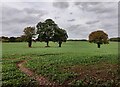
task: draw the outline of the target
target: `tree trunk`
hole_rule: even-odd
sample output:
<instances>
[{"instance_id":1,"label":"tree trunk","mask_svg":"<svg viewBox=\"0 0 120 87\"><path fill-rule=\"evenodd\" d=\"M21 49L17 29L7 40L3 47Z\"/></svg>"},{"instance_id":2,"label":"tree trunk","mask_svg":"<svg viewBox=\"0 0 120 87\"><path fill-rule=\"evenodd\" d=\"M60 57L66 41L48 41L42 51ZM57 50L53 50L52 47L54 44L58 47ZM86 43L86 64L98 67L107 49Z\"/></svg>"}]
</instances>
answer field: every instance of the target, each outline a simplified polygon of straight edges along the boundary
<instances>
[{"instance_id":1,"label":"tree trunk","mask_svg":"<svg viewBox=\"0 0 120 87\"><path fill-rule=\"evenodd\" d=\"M49 41L46 41L47 45L46 47L49 47Z\"/></svg>"},{"instance_id":2,"label":"tree trunk","mask_svg":"<svg viewBox=\"0 0 120 87\"><path fill-rule=\"evenodd\" d=\"M100 43L97 43L98 47L99 49L100 47Z\"/></svg>"},{"instance_id":3,"label":"tree trunk","mask_svg":"<svg viewBox=\"0 0 120 87\"><path fill-rule=\"evenodd\" d=\"M59 42L59 47L61 47L62 42Z\"/></svg>"},{"instance_id":4,"label":"tree trunk","mask_svg":"<svg viewBox=\"0 0 120 87\"><path fill-rule=\"evenodd\" d=\"M28 47L31 47L32 45L32 37L30 35L28 38Z\"/></svg>"},{"instance_id":5,"label":"tree trunk","mask_svg":"<svg viewBox=\"0 0 120 87\"><path fill-rule=\"evenodd\" d=\"M32 41L31 39L28 43L28 47L31 47L32 45Z\"/></svg>"}]
</instances>

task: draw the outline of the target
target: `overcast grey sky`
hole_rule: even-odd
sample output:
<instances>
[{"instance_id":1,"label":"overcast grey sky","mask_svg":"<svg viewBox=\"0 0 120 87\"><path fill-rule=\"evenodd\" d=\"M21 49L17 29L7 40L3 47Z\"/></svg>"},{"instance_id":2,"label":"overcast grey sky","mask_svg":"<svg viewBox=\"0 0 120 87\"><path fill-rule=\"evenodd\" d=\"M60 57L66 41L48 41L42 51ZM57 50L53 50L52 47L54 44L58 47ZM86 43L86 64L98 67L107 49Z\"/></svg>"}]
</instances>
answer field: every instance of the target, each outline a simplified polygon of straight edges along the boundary
<instances>
[{"instance_id":1,"label":"overcast grey sky","mask_svg":"<svg viewBox=\"0 0 120 87\"><path fill-rule=\"evenodd\" d=\"M46 20L48 18L50 18L54 20L58 25L60 27L66 30L70 39L87 39L90 32L98 30L104 30L107 34L108 32L109 37L117 37L118 35L118 2L77 2L73 0L72 2L68 1L62 2L58 2L53 0L52 2L2 2L2 35L5 36L19 36L23 34L23 29L28 26L36 26L36 25L38 22Z\"/></svg>"}]
</instances>

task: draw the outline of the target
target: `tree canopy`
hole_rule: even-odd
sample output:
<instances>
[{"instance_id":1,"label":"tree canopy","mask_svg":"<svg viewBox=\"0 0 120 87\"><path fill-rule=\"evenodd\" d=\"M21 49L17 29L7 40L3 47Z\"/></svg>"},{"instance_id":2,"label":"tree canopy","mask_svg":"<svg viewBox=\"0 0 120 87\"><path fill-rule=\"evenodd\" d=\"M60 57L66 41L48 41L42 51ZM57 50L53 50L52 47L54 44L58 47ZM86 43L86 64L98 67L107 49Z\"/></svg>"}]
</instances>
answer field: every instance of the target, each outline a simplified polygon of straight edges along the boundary
<instances>
[{"instance_id":1,"label":"tree canopy","mask_svg":"<svg viewBox=\"0 0 120 87\"><path fill-rule=\"evenodd\" d=\"M51 19L47 19L43 22L39 22L36 27L37 27L37 34L39 34L39 37L38 37L41 42L43 41L47 43L47 47L49 47L49 41L60 42L62 45L62 42L67 40L68 36L65 30L59 28L57 24ZM59 47L61 47L60 45Z\"/></svg>"},{"instance_id":2,"label":"tree canopy","mask_svg":"<svg viewBox=\"0 0 120 87\"><path fill-rule=\"evenodd\" d=\"M35 33L35 28L33 27L28 27L24 28L24 32L23 30L25 38L28 43L28 46L31 47L32 43L32 37Z\"/></svg>"},{"instance_id":3,"label":"tree canopy","mask_svg":"<svg viewBox=\"0 0 120 87\"><path fill-rule=\"evenodd\" d=\"M100 30L96 31L95 31L89 34L89 42L91 42L92 44L92 42L97 44L98 46L99 49L100 47L100 45L103 44L108 44L109 43L108 40L108 35L104 32Z\"/></svg>"},{"instance_id":4,"label":"tree canopy","mask_svg":"<svg viewBox=\"0 0 120 87\"><path fill-rule=\"evenodd\" d=\"M57 28L55 31L54 35L53 35L52 39L54 42L58 42L59 46L60 48L62 43L62 42L66 42L66 41L68 37L67 32L63 29Z\"/></svg>"}]
</instances>

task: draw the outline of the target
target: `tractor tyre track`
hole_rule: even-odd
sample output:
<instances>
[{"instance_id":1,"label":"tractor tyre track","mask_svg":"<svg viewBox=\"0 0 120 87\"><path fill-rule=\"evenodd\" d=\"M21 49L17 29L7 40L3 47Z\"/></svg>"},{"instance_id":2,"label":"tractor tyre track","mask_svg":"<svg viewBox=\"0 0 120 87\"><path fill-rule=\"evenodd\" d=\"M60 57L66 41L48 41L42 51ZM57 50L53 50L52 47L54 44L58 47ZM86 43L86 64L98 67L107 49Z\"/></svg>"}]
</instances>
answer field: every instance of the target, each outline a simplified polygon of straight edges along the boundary
<instances>
[{"instance_id":1,"label":"tractor tyre track","mask_svg":"<svg viewBox=\"0 0 120 87\"><path fill-rule=\"evenodd\" d=\"M35 80L37 81L40 86L41 87L42 86L43 87L43 86L56 87L60 87L60 85L58 83L49 81L48 79L43 76L39 75L38 75L34 72L28 68L23 65L28 62L25 60L24 60L22 61L17 62L17 64L16 64L20 71L21 71L27 75L27 76L31 77Z\"/></svg>"}]
</instances>

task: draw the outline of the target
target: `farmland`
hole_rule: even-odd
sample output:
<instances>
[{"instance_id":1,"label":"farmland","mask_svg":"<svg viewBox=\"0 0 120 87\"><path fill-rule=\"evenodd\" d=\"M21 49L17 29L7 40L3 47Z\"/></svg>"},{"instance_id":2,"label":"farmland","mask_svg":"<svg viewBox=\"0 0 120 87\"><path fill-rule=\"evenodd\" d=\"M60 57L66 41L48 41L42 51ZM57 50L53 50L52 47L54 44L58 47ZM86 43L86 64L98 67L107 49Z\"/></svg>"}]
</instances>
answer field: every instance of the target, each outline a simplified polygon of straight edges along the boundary
<instances>
[{"instance_id":1,"label":"farmland","mask_svg":"<svg viewBox=\"0 0 120 87\"><path fill-rule=\"evenodd\" d=\"M39 85L37 81L31 77L30 77L24 73L18 68L17 64L21 61L25 61L27 62L23 65L28 68L32 71L38 75L41 75L47 78L50 82L55 82L60 85L71 85L78 86L76 85L87 86L87 85L94 86L114 86L118 85L117 77L117 72L118 52L118 43L116 42L110 42L110 44L102 45L101 48L97 48L96 44L92 44L87 42L77 41L67 41L67 42L63 44L61 48L59 48L57 43L50 42L50 47L45 47L45 43L36 42L35 44L33 41L33 44L32 48L28 48L26 43L25 42L19 43L3 43L2 46L2 86L4 87L8 86L12 87L16 87L20 86L25 87L36 87Z\"/></svg>"}]
</instances>

